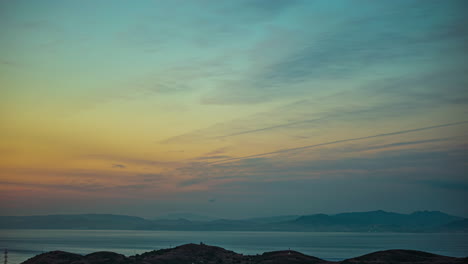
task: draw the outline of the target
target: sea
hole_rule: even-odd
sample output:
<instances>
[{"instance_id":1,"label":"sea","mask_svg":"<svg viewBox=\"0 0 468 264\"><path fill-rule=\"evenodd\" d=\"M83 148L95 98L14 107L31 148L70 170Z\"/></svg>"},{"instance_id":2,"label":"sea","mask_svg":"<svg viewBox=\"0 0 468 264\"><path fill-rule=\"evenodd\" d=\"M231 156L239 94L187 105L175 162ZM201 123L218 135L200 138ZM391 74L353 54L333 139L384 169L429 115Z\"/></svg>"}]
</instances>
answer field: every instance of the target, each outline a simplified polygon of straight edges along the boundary
<instances>
[{"instance_id":1,"label":"sea","mask_svg":"<svg viewBox=\"0 0 468 264\"><path fill-rule=\"evenodd\" d=\"M113 251L128 256L154 250L174 247L188 243L202 243L218 246L239 253L253 255L271 251L291 249L309 255L333 261L354 257L381 250L394 249L408 249L419 250L447 256L468 257L468 233L369 233L315 232L277 232L203 231L145 231L123 230L49 230L24 229L20 230L0 230L0 247L3 261L3 250L8 249L8 264L18 264L38 254L49 251L58 250L81 254L87 254L99 251Z\"/></svg>"}]
</instances>

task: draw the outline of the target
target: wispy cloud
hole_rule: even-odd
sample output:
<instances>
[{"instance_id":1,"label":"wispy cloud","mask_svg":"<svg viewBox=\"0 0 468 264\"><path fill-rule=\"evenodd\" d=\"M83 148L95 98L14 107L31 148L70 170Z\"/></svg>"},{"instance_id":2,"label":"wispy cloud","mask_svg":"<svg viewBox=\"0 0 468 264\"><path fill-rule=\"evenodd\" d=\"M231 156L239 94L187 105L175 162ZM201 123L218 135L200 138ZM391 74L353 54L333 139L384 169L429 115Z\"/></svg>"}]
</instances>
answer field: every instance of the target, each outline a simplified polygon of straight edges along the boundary
<instances>
[{"instance_id":1,"label":"wispy cloud","mask_svg":"<svg viewBox=\"0 0 468 264\"><path fill-rule=\"evenodd\" d=\"M388 185L393 184L398 188L405 188L409 185L416 192L421 189L429 190L438 189L443 190L455 189L453 183L458 182L466 183L464 177L465 149L456 146L439 148L442 141L429 140L425 142L421 141L419 148L407 148L401 149L385 148L376 153L362 153L357 156L319 158L313 153L319 153L309 148L306 152L300 153L301 159L290 159L289 153L280 153L276 156L249 158L226 163L221 163L208 165L200 164L192 166L182 173L186 173L190 176L177 183L180 188L193 188L198 186L205 191L211 191L222 196L224 192L244 194L249 190L265 191L262 195L277 195L278 191L287 196L297 191L309 196L311 190L338 188L349 184L356 187L347 191L348 195L360 185L365 186L380 186L388 191ZM335 150L339 152L356 150L355 146L350 143ZM407 145L408 142L395 142L393 146ZM432 143L439 144L439 147L433 147ZM463 191L467 191L457 187L456 191ZM440 175L444 175L444 179L440 179ZM286 187L290 185L298 188Z\"/></svg>"},{"instance_id":2,"label":"wispy cloud","mask_svg":"<svg viewBox=\"0 0 468 264\"><path fill-rule=\"evenodd\" d=\"M229 149L229 147L220 147L222 148L218 148L212 151L211 151L204 154L210 156L214 155L217 155L226 153Z\"/></svg>"},{"instance_id":3,"label":"wispy cloud","mask_svg":"<svg viewBox=\"0 0 468 264\"><path fill-rule=\"evenodd\" d=\"M230 156L224 155L218 155L214 156L207 156L197 157L196 160L208 160L219 159L223 159L230 158Z\"/></svg>"},{"instance_id":4,"label":"wispy cloud","mask_svg":"<svg viewBox=\"0 0 468 264\"><path fill-rule=\"evenodd\" d=\"M431 78L427 76L418 78L409 77L404 80L399 79L391 81L385 80L372 82L350 94L346 93L338 93L323 98L313 99L306 99L287 104L265 112L257 113L243 119L233 120L180 135L165 139L160 143L181 143L200 142L212 140L218 140L245 135L281 131L299 132L318 127L322 129L330 124L342 122L357 122L374 120L379 121L395 118L403 118L411 114L415 115L424 113L436 106L451 106L458 103L452 102L456 97L463 98L465 93L458 91L464 84L456 81L452 86L448 82L443 86L440 80L436 82L441 85L436 85L430 91L412 92L406 87L415 87L415 83L420 83L425 78ZM357 100L367 96L377 97L366 104L357 106L353 104L347 105L337 105L336 100L345 97ZM399 96L398 100L389 102L381 101L388 95ZM457 80L450 73L443 80ZM442 92L440 87L447 87L449 92ZM367 91L370 86L377 88L371 92ZM317 111L310 111L315 107L321 110Z\"/></svg>"},{"instance_id":5,"label":"wispy cloud","mask_svg":"<svg viewBox=\"0 0 468 264\"><path fill-rule=\"evenodd\" d=\"M441 5L434 1L418 4L403 2L397 2L387 5L366 2L366 13L347 2L349 13L330 14L340 18L330 24L320 20L323 30L318 30L313 27L314 15L320 17L319 12L340 12L320 1L302 3L301 8L307 10L299 20L303 24L309 24L313 30L307 31L285 31L271 30L272 35L285 34L281 37L275 37L289 48L282 50L270 42L263 44L259 43L253 51L252 71L243 78L228 82L219 88L220 92L209 95L204 102L212 104L234 104L259 103L280 98L309 95L311 91L322 89L316 85L321 85L341 79L365 76L369 73L382 76L381 68L396 67L406 68L410 65L415 65L422 61L430 62L440 60L440 52L444 53L444 60L456 60L463 47L460 43L468 41L467 34L460 33L449 33L467 22L465 16L458 9L459 1L450 5ZM410 69L417 75L427 70L423 67ZM431 23L427 23L427 15L431 15ZM390 70L384 74L392 74ZM444 15L450 13L451 17ZM267 35L266 39L273 37ZM411 90L411 86L405 88Z\"/></svg>"},{"instance_id":6,"label":"wispy cloud","mask_svg":"<svg viewBox=\"0 0 468 264\"><path fill-rule=\"evenodd\" d=\"M120 177L119 181L115 181L115 178L103 178L101 173L98 177L91 175L87 176L94 176L91 178L83 178L82 176L77 180L70 180L68 176L67 172L59 172L56 174L62 178L59 182L50 180L46 181L27 182L11 180L9 181L4 180L0 183L5 186L13 186L34 189L61 191L65 191L77 193L98 193L103 196L122 196L132 195L133 192L152 191L157 190L162 193L168 185L170 181L170 178L161 174L135 174L133 173L124 177Z\"/></svg>"},{"instance_id":7,"label":"wispy cloud","mask_svg":"<svg viewBox=\"0 0 468 264\"><path fill-rule=\"evenodd\" d=\"M423 140L418 140L399 142L394 143L379 145L366 147L360 148L357 149L358 151L362 151L375 150L392 148L394 147L411 146L429 143L433 143L442 142L452 139L453 139L453 137L451 138L439 138ZM357 150L355 148L354 150L350 150L352 151L356 151Z\"/></svg>"},{"instance_id":8,"label":"wispy cloud","mask_svg":"<svg viewBox=\"0 0 468 264\"><path fill-rule=\"evenodd\" d=\"M183 163L179 161L165 161L146 159L142 159L125 156L116 155L102 154L93 154L89 155L85 155L80 158L95 160L102 160L107 161L122 162L120 163L114 163L112 167L115 168L125 168L129 165L125 165L122 163L129 164L142 165L146 166L150 166L154 167L155 166L173 168L182 165Z\"/></svg>"},{"instance_id":9,"label":"wispy cloud","mask_svg":"<svg viewBox=\"0 0 468 264\"><path fill-rule=\"evenodd\" d=\"M213 163L233 161L234 160L247 159L254 158L276 154L281 153L293 151L313 148L330 145L355 141L358 141L375 138L391 136L410 133L433 129L466 124L468 123L468 121L463 121L459 122L445 124L443 124L432 126L405 130L385 133L355 138L345 139L316 144L298 147L292 148L283 149L275 151L270 152L251 155L240 157L236 157L222 160L213 162Z\"/></svg>"}]
</instances>

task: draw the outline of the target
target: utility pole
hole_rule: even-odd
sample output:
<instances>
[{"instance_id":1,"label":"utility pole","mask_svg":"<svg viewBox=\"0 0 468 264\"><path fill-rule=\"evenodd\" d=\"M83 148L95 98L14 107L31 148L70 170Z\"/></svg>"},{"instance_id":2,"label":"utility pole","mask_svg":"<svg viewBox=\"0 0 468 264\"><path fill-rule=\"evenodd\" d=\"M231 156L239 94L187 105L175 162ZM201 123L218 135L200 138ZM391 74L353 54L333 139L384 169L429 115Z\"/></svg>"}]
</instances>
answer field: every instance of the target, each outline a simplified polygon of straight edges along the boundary
<instances>
[{"instance_id":1,"label":"utility pole","mask_svg":"<svg viewBox=\"0 0 468 264\"><path fill-rule=\"evenodd\" d=\"M4 251L4 264L7 264L8 262L8 251L6 248Z\"/></svg>"}]
</instances>

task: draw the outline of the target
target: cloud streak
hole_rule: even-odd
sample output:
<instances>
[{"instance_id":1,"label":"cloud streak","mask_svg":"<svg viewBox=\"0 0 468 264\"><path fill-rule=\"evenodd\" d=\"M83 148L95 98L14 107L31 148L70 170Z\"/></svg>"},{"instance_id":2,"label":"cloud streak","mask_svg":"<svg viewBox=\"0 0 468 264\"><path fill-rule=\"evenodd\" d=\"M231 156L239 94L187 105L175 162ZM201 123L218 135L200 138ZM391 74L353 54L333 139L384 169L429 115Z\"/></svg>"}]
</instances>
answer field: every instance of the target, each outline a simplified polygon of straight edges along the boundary
<instances>
[{"instance_id":1,"label":"cloud streak","mask_svg":"<svg viewBox=\"0 0 468 264\"><path fill-rule=\"evenodd\" d=\"M425 127L418 128L406 130L392 132L379 134L368 136L346 139L333 141L317 144L310 145L299 147L283 149L278 150L270 152L263 153L251 155L240 157L236 157L222 160L213 162L211 164L221 163L233 161L261 157L276 154L294 151L299 150L307 149L324 146L363 140L377 138L397 135L411 133L439 128L454 126L462 125L468 123L468 121L462 121L458 122Z\"/></svg>"}]
</instances>

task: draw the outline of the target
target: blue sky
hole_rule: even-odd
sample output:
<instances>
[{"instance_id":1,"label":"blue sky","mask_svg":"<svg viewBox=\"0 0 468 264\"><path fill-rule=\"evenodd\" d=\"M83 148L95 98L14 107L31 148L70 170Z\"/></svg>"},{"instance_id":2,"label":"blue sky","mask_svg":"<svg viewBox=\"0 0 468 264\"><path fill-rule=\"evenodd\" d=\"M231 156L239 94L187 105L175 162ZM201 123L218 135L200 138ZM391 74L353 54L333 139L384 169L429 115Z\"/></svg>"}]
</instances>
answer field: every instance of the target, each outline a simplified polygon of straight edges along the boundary
<instances>
[{"instance_id":1,"label":"blue sky","mask_svg":"<svg viewBox=\"0 0 468 264\"><path fill-rule=\"evenodd\" d=\"M0 207L2 214L117 213L150 217L173 212L190 212L226 217L262 216L266 215L373 210L379 209L403 212L428 209L468 216L466 205L468 179L466 174L468 70L465 64L468 39L467 2L422 0L382 1L357 0L345 1L258 0L224 1L23 1L0 1L0 127Z\"/></svg>"}]
</instances>

